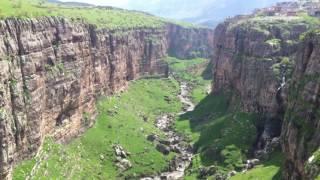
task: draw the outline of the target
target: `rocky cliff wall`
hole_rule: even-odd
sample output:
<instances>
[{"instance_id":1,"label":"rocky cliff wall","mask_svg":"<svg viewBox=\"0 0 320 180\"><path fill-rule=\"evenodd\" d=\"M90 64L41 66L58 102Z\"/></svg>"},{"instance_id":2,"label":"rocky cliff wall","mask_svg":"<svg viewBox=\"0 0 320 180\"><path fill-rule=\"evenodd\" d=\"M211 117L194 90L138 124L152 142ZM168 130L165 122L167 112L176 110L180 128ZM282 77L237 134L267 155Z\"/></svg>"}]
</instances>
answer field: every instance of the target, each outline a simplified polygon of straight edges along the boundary
<instances>
[{"instance_id":1,"label":"rocky cliff wall","mask_svg":"<svg viewBox=\"0 0 320 180\"><path fill-rule=\"evenodd\" d=\"M241 98L241 105L243 110L249 112L269 113L277 111L278 107L277 97L276 99L277 92L283 80L283 77L287 77L291 74L285 70L289 71L292 63L290 57L293 57L298 48L299 35L307 31L309 25L295 22L290 22L285 25L280 22L267 23L260 20L248 19L232 19L217 26L215 32L213 66L214 78L214 85L213 89L216 93L227 89L231 90Z\"/></svg>"},{"instance_id":2,"label":"rocky cliff wall","mask_svg":"<svg viewBox=\"0 0 320 180\"><path fill-rule=\"evenodd\" d=\"M315 179L320 173L320 116L319 112L320 98L320 34L315 32L307 35L304 41L301 45L298 56L295 69L290 87L288 98L288 106L282 130L282 148L286 155L286 159L284 175L285 179L289 179L293 180L300 179L306 179L304 180Z\"/></svg>"},{"instance_id":3,"label":"rocky cliff wall","mask_svg":"<svg viewBox=\"0 0 320 180\"><path fill-rule=\"evenodd\" d=\"M214 76L213 93L229 92L232 96L232 100L231 104L240 104L240 111L257 113L260 117L257 128L259 133L255 146L256 150L255 155L262 158L265 157L270 149L268 147L274 137L280 137L282 127L283 147L287 160L287 164L286 179L311 178L304 174L304 163L311 152L316 150L319 145L319 133L314 133L319 131L319 123L316 114L317 105L318 72L317 52L311 52L318 45L316 40L307 42L300 46L300 39L303 33L315 27L309 22L296 18L284 20L279 18L267 19L270 17L246 17L237 17L229 20L219 25L215 30L213 68ZM297 89L299 83L302 79L309 76L308 73L317 78L306 85L302 85L303 88L297 93L303 100L295 98L288 99L288 92ZM298 119L305 124L296 127L289 116L291 115L290 111L301 113ZM296 68L293 78L295 86L290 86L292 79L292 73L294 68ZM301 54L299 48L301 46L306 47ZM297 52L300 55L295 67ZM285 124L281 125L287 111ZM310 106L306 107L304 101L308 102ZM298 108L303 106L305 109Z\"/></svg>"},{"instance_id":4,"label":"rocky cliff wall","mask_svg":"<svg viewBox=\"0 0 320 180\"><path fill-rule=\"evenodd\" d=\"M209 58L212 56L213 42L214 36L213 30L204 28L189 28L178 26L174 24L169 24L167 28L169 33L168 34L168 38L169 48L170 46L168 53L172 56L183 59L184 58L193 58L198 57Z\"/></svg>"},{"instance_id":5,"label":"rocky cliff wall","mask_svg":"<svg viewBox=\"0 0 320 180\"><path fill-rule=\"evenodd\" d=\"M0 21L0 141L0 179L10 179L10 173L13 165L20 160L35 154L40 146L44 137L48 135L53 136L58 140L65 141L79 134L94 122L95 106L97 97L104 95L109 95L123 90L127 87L128 81L147 75L167 73L167 64L162 61L168 50L175 51L170 42L170 38L182 35L171 30L172 25L157 29L151 28L112 31L96 28L92 25L79 22L73 22L60 18L49 17L34 19L9 19ZM203 36L197 32L192 34L194 45L191 41L187 49L197 45L199 41L204 41ZM182 56L187 56L185 52L175 52ZM176 29L183 28L177 26Z\"/></svg>"},{"instance_id":6,"label":"rocky cliff wall","mask_svg":"<svg viewBox=\"0 0 320 180\"><path fill-rule=\"evenodd\" d=\"M254 112L261 115L261 124L259 128L259 140L256 145L258 149L264 149L271 139L280 135L281 127L286 99L287 83L291 75L294 63L293 58L298 47L299 36L308 30L310 25L307 23L303 23L296 20L289 21L277 20L268 21L269 16L264 19L258 19L251 17L239 17L229 20L219 25L215 30L213 67L214 77L214 82L213 93L231 91L233 101L232 104L240 103L241 110L247 112Z\"/></svg>"}]
</instances>

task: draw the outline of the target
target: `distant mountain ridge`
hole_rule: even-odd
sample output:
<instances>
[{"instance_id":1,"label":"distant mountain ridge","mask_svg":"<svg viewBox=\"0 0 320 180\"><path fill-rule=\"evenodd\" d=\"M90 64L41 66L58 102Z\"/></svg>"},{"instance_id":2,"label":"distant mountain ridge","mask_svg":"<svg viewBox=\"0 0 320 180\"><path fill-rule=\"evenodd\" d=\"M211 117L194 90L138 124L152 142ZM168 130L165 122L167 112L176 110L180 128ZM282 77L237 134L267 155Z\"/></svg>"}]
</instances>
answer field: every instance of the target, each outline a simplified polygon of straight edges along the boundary
<instances>
[{"instance_id":1,"label":"distant mountain ridge","mask_svg":"<svg viewBox=\"0 0 320 180\"><path fill-rule=\"evenodd\" d=\"M259 8L266 7L278 2L284 1L286 0L246 0L245 2L242 0L201 0L197 1L191 0L128 0L128 2L123 6L119 8L134 10L143 11L159 16L166 18L185 21L193 23L200 24L208 26L213 27L217 24L222 21L226 18L241 14L246 14L252 12L254 9ZM66 2L69 0L62 0L64 4L80 6L93 6L92 4L84 3L89 1L85 0L71 0L70 2ZM113 4L107 1L98 5L109 6ZM57 0L49 0L49 2L62 2Z\"/></svg>"},{"instance_id":2,"label":"distant mountain ridge","mask_svg":"<svg viewBox=\"0 0 320 180\"><path fill-rule=\"evenodd\" d=\"M266 7L278 2L285 1L283 0L246 0L245 2L240 0L203 0L199 2L191 1L192 0L187 0L183 2L180 0L176 0L177 3L170 6L176 8L175 10L174 8L166 10L158 10L155 7L152 11L155 15L162 16L169 18L173 18L190 22L198 24L202 24L206 25L213 26L222 21L226 18L241 14L251 13L254 9L259 8ZM158 7L162 7L170 4L169 0L162 0ZM151 7L142 10L150 11Z\"/></svg>"},{"instance_id":3,"label":"distant mountain ridge","mask_svg":"<svg viewBox=\"0 0 320 180\"><path fill-rule=\"evenodd\" d=\"M57 3L67 5L74 6L89 7L96 6L94 5L89 3L85 3L73 1L67 2L62 2L58 0L47 0L47 2L52 3Z\"/></svg>"}]
</instances>

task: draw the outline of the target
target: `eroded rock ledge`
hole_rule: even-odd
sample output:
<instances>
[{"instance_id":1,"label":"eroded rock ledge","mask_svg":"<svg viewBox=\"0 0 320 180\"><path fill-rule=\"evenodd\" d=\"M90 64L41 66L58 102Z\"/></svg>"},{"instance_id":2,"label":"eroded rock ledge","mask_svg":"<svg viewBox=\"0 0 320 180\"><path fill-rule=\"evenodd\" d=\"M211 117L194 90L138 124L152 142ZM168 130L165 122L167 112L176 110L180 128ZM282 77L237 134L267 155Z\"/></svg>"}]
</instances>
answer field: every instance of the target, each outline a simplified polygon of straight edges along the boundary
<instances>
[{"instance_id":1,"label":"eroded rock ledge","mask_svg":"<svg viewBox=\"0 0 320 180\"><path fill-rule=\"evenodd\" d=\"M127 87L128 81L147 75L159 74L167 75L167 64L161 60L168 52L184 57L190 57L189 52L196 52L201 56L208 57L209 53L203 54L198 44L203 42L202 49L211 49L213 32L207 29L188 29L172 24L168 24L162 28L146 28L111 31L104 29L98 29L94 26L80 22L71 22L63 18L51 17L46 17L35 19L8 19L0 22L0 148L0 179L10 179L11 170L13 165L20 160L35 154L45 136L50 135L61 141L65 141L79 134L94 122L95 106L97 97L104 95L109 95L123 90ZM183 47L175 49L178 43L185 43Z\"/></svg>"}]
</instances>

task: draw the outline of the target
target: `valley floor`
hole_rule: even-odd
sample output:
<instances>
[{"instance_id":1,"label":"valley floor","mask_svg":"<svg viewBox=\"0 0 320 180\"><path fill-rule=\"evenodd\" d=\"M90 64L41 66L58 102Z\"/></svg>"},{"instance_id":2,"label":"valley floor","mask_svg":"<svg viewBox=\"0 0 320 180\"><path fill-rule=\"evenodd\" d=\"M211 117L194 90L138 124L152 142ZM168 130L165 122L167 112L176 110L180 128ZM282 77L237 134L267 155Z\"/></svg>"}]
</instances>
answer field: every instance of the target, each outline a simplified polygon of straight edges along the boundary
<instances>
[{"instance_id":1,"label":"valley floor","mask_svg":"<svg viewBox=\"0 0 320 180\"><path fill-rule=\"evenodd\" d=\"M164 135L154 125L154 121L157 116L162 113L175 113L180 111L181 105L177 97L179 90L179 84L173 79L156 79L140 80L132 82L128 91L118 96L102 98L98 104L99 114L96 124L79 138L67 145L62 145L55 143L49 139L46 142L42 152L39 157L33 160L25 162L18 166L14 172L14 179L24 179L29 173L35 162L40 163L32 176L36 179L44 177L53 177L59 179L80 179L84 178L105 179L110 179L150 175L165 170L174 153L165 156L156 150L153 143L147 141L147 136L154 133ZM131 155L127 158L131 163L132 167L127 170L122 172L115 166L116 158L114 151L114 145L118 145ZM166 97L172 100L170 102L166 101Z\"/></svg>"},{"instance_id":2,"label":"valley floor","mask_svg":"<svg viewBox=\"0 0 320 180\"><path fill-rule=\"evenodd\" d=\"M21 180L27 177L34 179L42 179L46 177L57 179L136 179L142 177L151 176L167 171L171 160L175 157L176 153L172 152L165 155L157 150L156 143L148 141L150 135L156 135L160 139L165 139L165 133L155 126L155 121L160 115L169 114L176 120L174 127L193 147L195 153L192 162L185 175L185 179L226 178L231 170L241 171L243 167L243 162L247 159L256 136L255 115L239 112L236 105L230 106L227 102L228 94L218 95L209 95L211 81L209 77L211 72L207 69L208 59L181 60L169 57L167 60L170 66L171 76L167 78L147 78L131 82L129 89L124 93L110 97L101 98L98 104L99 113L96 124L80 137L67 144L58 144L48 137L38 156L31 160L25 161L18 165L14 171L14 179ZM278 179L282 157L282 153L276 153L276 156L253 169L245 173L240 173L233 177L234 180L251 179ZM190 97L197 106L193 111L178 115L184 107L178 96L180 89L180 82L187 82ZM119 159L116 149L124 156ZM125 163L119 165L120 161L125 161Z\"/></svg>"}]
</instances>

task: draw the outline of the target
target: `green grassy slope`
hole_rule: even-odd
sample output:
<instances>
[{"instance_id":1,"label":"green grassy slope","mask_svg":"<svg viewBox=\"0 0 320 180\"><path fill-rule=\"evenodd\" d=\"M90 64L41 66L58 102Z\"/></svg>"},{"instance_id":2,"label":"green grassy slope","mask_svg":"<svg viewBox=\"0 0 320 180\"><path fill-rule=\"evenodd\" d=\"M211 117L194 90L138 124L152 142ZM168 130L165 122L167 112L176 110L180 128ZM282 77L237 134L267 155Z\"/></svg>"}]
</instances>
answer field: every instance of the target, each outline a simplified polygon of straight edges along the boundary
<instances>
[{"instance_id":1,"label":"green grassy slope","mask_svg":"<svg viewBox=\"0 0 320 180\"><path fill-rule=\"evenodd\" d=\"M214 166L215 173L219 175L225 175L232 170L241 170L243 165L243 161L246 160L250 150L255 141L257 132L256 127L256 115L247 113L239 112L236 104L232 105L228 104L229 94L211 95L205 94L205 87L212 82L206 79L211 72L203 66L198 65L209 63L204 59L196 59L189 61L181 60L169 57L167 60L169 62L171 69L179 79L190 82L193 88L191 95L197 106L193 112L186 113L178 118L175 125L177 130L186 136L193 143L197 153L193 159L192 166L187 172L185 179L190 180L203 179L207 178L216 179L215 175L211 177L200 177L200 170L204 167ZM243 174L239 174L232 179L239 180L255 179L267 180L272 179L276 180L280 178L280 168L283 162L283 156L280 152L275 152L270 160L265 161L260 165L253 169Z\"/></svg>"},{"instance_id":2,"label":"green grassy slope","mask_svg":"<svg viewBox=\"0 0 320 180\"><path fill-rule=\"evenodd\" d=\"M47 157L36 171L35 178L40 179L47 177L55 179L114 179L128 177L132 177L140 175L153 174L167 168L168 163L174 154L164 156L155 149L153 144L147 141L146 136L156 132L162 135L153 124L156 116L163 112L179 112L182 107L176 96L179 90L179 87L176 81L171 79L150 79L148 80L140 80L132 83L128 91L119 97L115 96L101 99L98 104L99 110L99 115L96 124L81 137L66 145L62 145L55 143L51 140L47 140L44 149L44 153L40 157ZM114 164L115 156L112 147L115 144L120 144L124 149L132 154L129 159L134 167L122 173L118 171ZM38 158L24 162L14 170L14 179L19 180L24 179ZM167 102L165 97L169 97L173 101ZM145 122L143 117L147 117L148 121Z\"/></svg>"},{"instance_id":3,"label":"green grassy slope","mask_svg":"<svg viewBox=\"0 0 320 180\"><path fill-rule=\"evenodd\" d=\"M208 77L211 77L211 71L207 69L210 65L209 64L209 60L201 58L190 59L188 60L183 60L172 57L167 57L166 60L169 64L170 70L177 79L188 82L191 87L192 90L191 95L193 100L196 104L200 102L207 94L208 91L211 86L211 79Z\"/></svg>"},{"instance_id":4,"label":"green grassy slope","mask_svg":"<svg viewBox=\"0 0 320 180\"><path fill-rule=\"evenodd\" d=\"M261 165L259 165L252 169L244 173L240 173L232 177L231 180L281 180L281 168L283 164L284 160L283 154L279 152L276 152L271 155L271 159L263 162Z\"/></svg>"},{"instance_id":5,"label":"green grassy slope","mask_svg":"<svg viewBox=\"0 0 320 180\"><path fill-rule=\"evenodd\" d=\"M155 28L163 26L165 23L170 22L186 27L193 28L197 27L191 24L173 21L171 21L140 12L107 7L75 7L58 4L45 3L45 1L39 0L0 0L0 19L2 18L11 17L28 18L46 16L58 16L62 17L71 18L75 21L84 21L89 23L94 24L101 28L106 28L114 30L117 29L140 28L149 27Z\"/></svg>"},{"instance_id":6,"label":"green grassy slope","mask_svg":"<svg viewBox=\"0 0 320 180\"><path fill-rule=\"evenodd\" d=\"M207 68L209 62L204 59L196 59L189 61L181 60L173 58L167 58L171 68L175 75L178 79L189 82L193 88L191 95L194 102L198 104L194 111L184 114L178 118L175 125L177 130L188 137L189 141L193 143L197 153L193 161L192 166L187 173L186 179L199 179L199 170L201 167L215 165L217 170L217 172L226 173L231 170L240 170L242 167L242 161L245 160L248 153L256 138L255 115L239 112L238 113L236 105L233 105L231 109L228 103L228 94L214 95L207 95L206 91L207 87L211 85L211 81L205 77L212 73Z\"/></svg>"},{"instance_id":7,"label":"green grassy slope","mask_svg":"<svg viewBox=\"0 0 320 180\"><path fill-rule=\"evenodd\" d=\"M57 16L70 18L77 19L82 19L88 22L96 25L100 27L112 29L128 28L147 27L161 27L164 23L161 19L156 17L139 12L118 9L90 7L84 7L80 8L46 3L40 4L38 0L0 0L0 16L1 18L13 16L23 18L45 16Z\"/></svg>"},{"instance_id":8,"label":"green grassy slope","mask_svg":"<svg viewBox=\"0 0 320 180\"><path fill-rule=\"evenodd\" d=\"M194 142L197 154L192 167L189 171L188 177L198 177L200 167L216 165L217 172L226 173L232 170L241 170L243 161L247 159L247 155L256 138L255 115L236 111L228 109L229 105L227 102L228 96L226 95L209 95L199 103L194 111L181 116L176 123L176 128L181 132L188 135L191 141Z\"/></svg>"}]
</instances>

